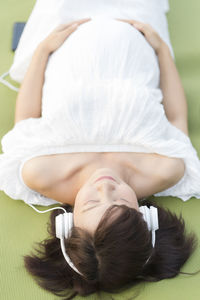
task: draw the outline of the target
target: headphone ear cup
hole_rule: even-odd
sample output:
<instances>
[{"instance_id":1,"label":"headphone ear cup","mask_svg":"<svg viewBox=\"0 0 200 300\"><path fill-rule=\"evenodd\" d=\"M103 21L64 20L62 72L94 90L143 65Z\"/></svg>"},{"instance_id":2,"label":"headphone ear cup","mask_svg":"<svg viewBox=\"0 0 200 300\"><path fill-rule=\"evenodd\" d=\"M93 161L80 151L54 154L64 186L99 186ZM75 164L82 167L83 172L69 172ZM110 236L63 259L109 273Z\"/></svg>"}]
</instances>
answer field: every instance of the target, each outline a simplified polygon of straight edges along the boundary
<instances>
[{"instance_id":1,"label":"headphone ear cup","mask_svg":"<svg viewBox=\"0 0 200 300\"><path fill-rule=\"evenodd\" d=\"M150 213L150 209L146 206L140 206L139 209L142 214L143 214L143 218L147 224L149 232L150 230L151 232L151 222Z\"/></svg>"},{"instance_id":2,"label":"headphone ear cup","mask_svg":"<svg viewBox=\"0 0 200 300\"><path fill-rule=\"evenodd\" d=\"M153 230L152 229L151 218L150 214L150 210L146 205L145 207L145 218L147 222L149 231Z\"/></svg>"},{"instance_id":3,"label":"headphone ear cup","mask_svg":"<svg viewBox=\"0 0 200 300\"><path fill-rule=\"evenodd\" d=\"M69 224L68 222L69 229L68 233L69 231L69 235L71 235L71 230L73 226L73 213L69 212L68 215Z\"/></svg>"},{"instance_id":4,"label":"headphone ear cup","mask_svg":"<svg viewBox=\"0 0 200 300\"><path fill-rule=\"evenodd\" d=\"M60 239L64 237L64 233L63 214L60 214L56 216L55 219L55 225L56 233L56 237Z\"/></svg>"},{"instance_id":5,"label":"headphone ear cup","mask_svg":"<svg viewBox=\"0 0 200 300\"><path fill-rule=\"evenodd\" d=\"M69 212L63 214L64 218L64 234L65 238L69 238L70 234L70 231L73 226L73 213Z\"/></svg>"},{"instance_id":6,"label":"headphone ear cup","mask_svg":"<svg viewBox=\"0 0 200 300\"><path fill-rule=\"evenodd\" d=\"M152 230L157 230L159 228L158 213L158 209L156 207L152 206L150 207L150 211L151 215L150 213L151 218Z\"/></svg>"},{"instance_id":7,"label":"headphone ear cup","mask_svg":"<svg viewBox=\"0 0 200 300\"><path fill-rule=\"evenodd\" d=\"M70 213L66 212L68 213L60 214L55 217L55 221L56 237L61 239L62 238L68 238L70 235L70 231L73 226L73 213L69 212Z\"/></svg>"}]
</instances>

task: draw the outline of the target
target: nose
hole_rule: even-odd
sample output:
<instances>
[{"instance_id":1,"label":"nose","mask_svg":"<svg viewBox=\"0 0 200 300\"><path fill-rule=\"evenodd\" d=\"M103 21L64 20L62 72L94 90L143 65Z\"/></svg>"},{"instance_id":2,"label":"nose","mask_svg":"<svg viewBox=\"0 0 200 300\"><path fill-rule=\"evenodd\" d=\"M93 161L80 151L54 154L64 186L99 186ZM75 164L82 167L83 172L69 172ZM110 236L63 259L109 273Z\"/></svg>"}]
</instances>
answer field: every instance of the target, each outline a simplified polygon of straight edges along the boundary
<instances>
[{"instance_id":1,"label":"nose","mask_svg":"<svg viewBox=\"0 0 200 300\"><path fill-rule=\"evenodd\" d=\"M116 187L116 185L113 181L109 180L104 180L97 182L97 183L96 185L98 190L109 190L107 191L111 190L114 190Z\"/></svg>"},{"instance_id":2,"label":"nose","mask_svg":"<svg viewBox=\"0 0 200 300\"><path fill-rule=\"evenodd\" d=\"M97 186L97 190L98 190L100 194L99 194L101 197L102 195L105 200L107 199L111 199L110 200L114 197L112 197L113 193L114 190L115 192L116 187L115 183L109 182L111 181L107 181L105 182L101 182L101 183L99 182Z\"/></svg>"}]
</instances>

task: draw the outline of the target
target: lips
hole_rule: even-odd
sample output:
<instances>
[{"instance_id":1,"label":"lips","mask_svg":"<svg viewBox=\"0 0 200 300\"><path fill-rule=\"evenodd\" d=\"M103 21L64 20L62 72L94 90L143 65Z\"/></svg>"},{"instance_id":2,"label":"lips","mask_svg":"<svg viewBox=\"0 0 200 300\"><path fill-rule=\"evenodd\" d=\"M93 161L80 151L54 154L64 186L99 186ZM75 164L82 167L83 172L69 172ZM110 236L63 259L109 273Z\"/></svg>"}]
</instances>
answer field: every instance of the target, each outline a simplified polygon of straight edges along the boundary
<instances>
[{"instance_id":1,"label":"lips","mask_svg":"<svg viewBox=\"0 0 200 300\"><path fill-rule=\"evenodd\" d=\"M112 180L116 182L116 181L113 177L109 176L102 176L98 178L95 182L96 182L103 179L108 179Z\"/></svg>"}]
</instances>

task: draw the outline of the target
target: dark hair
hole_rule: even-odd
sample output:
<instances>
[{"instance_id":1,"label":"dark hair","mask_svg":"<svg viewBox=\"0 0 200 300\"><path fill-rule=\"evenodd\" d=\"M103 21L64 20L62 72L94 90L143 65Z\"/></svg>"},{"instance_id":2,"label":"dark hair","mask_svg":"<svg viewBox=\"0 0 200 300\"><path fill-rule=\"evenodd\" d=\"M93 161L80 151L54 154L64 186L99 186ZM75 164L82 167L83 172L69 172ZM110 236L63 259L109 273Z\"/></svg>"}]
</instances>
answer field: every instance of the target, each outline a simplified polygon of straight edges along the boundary
<instances>
[{"instance_id":1,"label":"dark hair","mask_svg":"<svg viewBox=\"0 0 200 300\"><path fill-rule=\"evenodd\" d=\"M64 212L61 209L55 210L51 213L50 220L48 224L48 231L51 236L43 241L38 243L37 255L28 256L24 256L24 263L27 270L35 279L39 286L50 292L67 300L72 299L78 294L84 296L102 291L110 293L114 293L123 291L128 287L132 286L145 281L151 282L174 277L180 273L185 274L196 274L200 271L193 273L180 272L180 269L196 248L198 243L196 235L192 232L187 234L185 232L185 224L181 213L179 217L165 208L161 207L149 200L143 200L142 205L153 206L158 208L159 228L156 232L156 238L155 247L152 249L151 235L143 218L142 214L138 211L125 205L113 205L108 208L102 217L93 236L88 232L78 227L73 227L70 238L65 240L65 244L66 250L72 261L84 277L75 272L67 263L61 251L60 241L55 234L55 216ZM68 211L74 211L70 205L62 205ZM118 215L110 221L113 213L118 208ZM150 255L149 261L144 265Z\"/></svg>"}]
</instances>

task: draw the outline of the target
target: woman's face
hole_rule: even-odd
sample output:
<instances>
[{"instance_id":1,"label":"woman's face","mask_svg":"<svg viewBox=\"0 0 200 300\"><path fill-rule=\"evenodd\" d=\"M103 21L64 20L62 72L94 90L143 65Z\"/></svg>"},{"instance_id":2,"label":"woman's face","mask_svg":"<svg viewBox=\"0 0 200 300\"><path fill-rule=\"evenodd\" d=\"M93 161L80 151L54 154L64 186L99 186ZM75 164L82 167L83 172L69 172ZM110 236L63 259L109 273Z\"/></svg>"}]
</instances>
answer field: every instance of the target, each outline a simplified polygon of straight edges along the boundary
<instances>
[{"instance_id":1,"label":"woman's face","mask_svg":"<svg viewBox=\"0 0 200 300\"><path fill-rule=\"evenodd\" d=\"M134 191L126 182L122 180L114 170L109 168L100 168L95 171L83 185L78 192L75 200L74 211L74 225L82 228L87 230L92 233L94 232L97 227L99 223L101 218L106 210L113 204L120 205L126 205L132 208L139 210L139 207L136 195ZM114 180L106 178L97 181L97 179L102 176L112 176Z\"/></svg>"}]
</instances>

